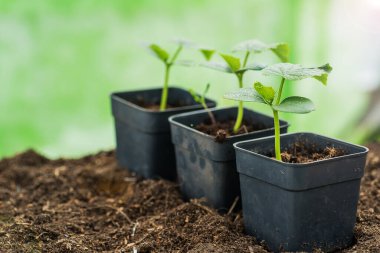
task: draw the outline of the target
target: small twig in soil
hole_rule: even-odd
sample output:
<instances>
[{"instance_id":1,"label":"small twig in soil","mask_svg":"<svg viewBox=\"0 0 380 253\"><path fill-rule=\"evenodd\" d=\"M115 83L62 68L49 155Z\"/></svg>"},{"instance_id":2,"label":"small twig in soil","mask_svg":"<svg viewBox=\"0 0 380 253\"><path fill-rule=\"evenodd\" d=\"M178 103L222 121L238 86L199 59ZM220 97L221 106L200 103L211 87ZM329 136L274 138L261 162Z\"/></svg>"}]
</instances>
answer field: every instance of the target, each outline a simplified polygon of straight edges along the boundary
<instances>
[{"instance_id":1,"label":"small twig in soil","mask_svg":"<svg viewBox=\"0 0 380 253\"><path fill-rule=\"evenodd\" d=\"M133 227L132 229L132 233L131 236L134 237L135 235L135 234L137 227L139 224L140 223L136 222Z\"/></svg>"},{"instance_id":2,"label":"small twig in soil","mask_svg":"<svg viewBox=\"0 0 380 253\"><path fill-rule=\"evenodd\" d=\"M240 217L240 214L236 215L236 216L233 222L235 223Z\"/></svg>"},{"instance_id":3,"label":"small twig in soil","mask_svg":"<svg viewBox=\"0 0 380 253\"><path fill-rule=\"evenodd\" d=\"M210 213L214 214L215 212L211 209L207 207L202 205L197 202L199 200L193 200L193 198L190 202L194 205Z\"/></svg>"},{"instance_id":4,"label":"small twig in soil","mask_svg":"<svg viewBox=\"0 0 380 253\"><path fill-rule=\"evenodd\" d=\"M138 244L145 240L150 234L151 233L148 233L145 235L137 241L132 243L130 243L126 246L128 247L132 247L133 245L133 247Z\"/></svg>"},{"instance_id":5,"label":"small twig in soil","mask_svg":"<svg viewBox=\"0 0 380 253\"><path fill-rule=\"evenodd\" d=\"M127 182L136 182L137 180L137 178L135 177L124 177L124 181Z\"/></svg>"},{"instance_id":6,"label":"small twig in soil","mask_svg":"<svg viewBox=\"0 0 380 253\"><path fill-rule=\"evenodd\" d=\"M108 205L105 205L105 207L112 209L116 211L116 214L121 214L124 218L125 216L126 220L130 223L134 223L132 221L127 214L123 211L123 207L116 208Z\"/></svg>"},{"instance_id":7,"label":"small twig in soil","mask_svg":"<svg viewBox=\"0 0 380 253\"><path fill-rule=\"evenodd\" d=\"M244 125L242 126L246 134L247 133L248 133L247 127Z\"/></svg>"},{"instance_id":8,"label":"small twig in soil","mask_svg":"<svg viewBox=\"0 0 380 253\"><path fill-rule=\"evenodd\" d=\"M230 215L235 208L238 202L239 198L239 196L237 196L234 200L234 201L231 206L227 214L227 216Z\"/></svg>"}]
</instances>

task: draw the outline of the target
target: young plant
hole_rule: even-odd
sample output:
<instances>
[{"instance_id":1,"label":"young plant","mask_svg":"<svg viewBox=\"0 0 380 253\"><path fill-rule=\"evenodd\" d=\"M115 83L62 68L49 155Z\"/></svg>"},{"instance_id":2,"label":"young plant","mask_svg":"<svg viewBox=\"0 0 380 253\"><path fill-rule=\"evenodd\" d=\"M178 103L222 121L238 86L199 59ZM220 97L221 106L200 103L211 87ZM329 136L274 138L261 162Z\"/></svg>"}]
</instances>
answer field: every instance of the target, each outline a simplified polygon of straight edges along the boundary
<instances>
[{"instance_id":1,"label":"young plant","mask_svg":"<svg viewBox=\"0 0 380 253\"><path fill-rule=\"evenodd\" d=\"M280 126L278 113L282 112L304 114L315 110L313 102L308 98L297 96L291 96L286 98L281 101L281 96L285 80L299 80L307 78L315 78L323 84L327 85L327 78L332 69L329 64L314 68L306 68L299 65L287 63L280 63L267 67L262 71L264 75L281 77L281 83L279 88L276 92L272 87L263 85L259 82L255 82L253 88L242 88L237 91L228 93L223 96L227 99L249 102L256 102L268 105L272 110L274 119L275 135L275 155L276 159L281 161L280 136Z\"/></svg>"},{"instance_id":2,"label":"young plant","mask_svg":"<svg viewBox=\"0 0 380 253\"><path fill-rule=\"evenodd\" d=\"M283 61L288 61L289 49L287 44L283 43L278 43L266 44L260 41L256 40L249 40L240 43L234 47L233 52L237 52L239 51L244 52L244 57L243 59L230 55L224 54L220 54L225 63L224 64L212 62L204 64L202 65L204 66L228 73L232 73L237 77L238 83L238 88L243 88L243 78L246 71L251 70L261 70L266 66L259 64L248 64L248 60L251 54L263 52L269 50L273 52ZM241 127L243 119L243 115L244 111L243 106L243 102L239 101L237 118L233 129L234 133L237 133ZM204 52L202 52L204 54L205 58L206 56Z\"/></svg>"},{"instance_id":3,"label":"young plant","mask_svg":"<svg viewBox=\"0 0 380 253\"><path fill-rule=\"evenodd\" d=\"M177 59L183 48L188 42L184 40L177 40L176 43L178 45L176 49L172 55L171 55L164 49L158 45L156 44L150 44L148 47L154 55L164 63L165 67L165 73L163 86L160 103L160 111L166 110L167 106L168 93L169 79L171 67L175 64Z\"/></svg>"},{"instance_id":4,"label":"young plant","mask_svg":"<svg viewBox=\"0 0 380 253\"><path fill-rule=\"evenodd\" d=\"M203 107L207 112L211 121L212 125L214 125L216 124L216 120L213 114L209 108L208 107L206 103L206 101L205 97L210 87L210 84L208 83L205 88L201 96L197 94L191 89L189 89L189 92L192 96L195 102L196 102L202 105Z\"/></svg>"}]
</instances>

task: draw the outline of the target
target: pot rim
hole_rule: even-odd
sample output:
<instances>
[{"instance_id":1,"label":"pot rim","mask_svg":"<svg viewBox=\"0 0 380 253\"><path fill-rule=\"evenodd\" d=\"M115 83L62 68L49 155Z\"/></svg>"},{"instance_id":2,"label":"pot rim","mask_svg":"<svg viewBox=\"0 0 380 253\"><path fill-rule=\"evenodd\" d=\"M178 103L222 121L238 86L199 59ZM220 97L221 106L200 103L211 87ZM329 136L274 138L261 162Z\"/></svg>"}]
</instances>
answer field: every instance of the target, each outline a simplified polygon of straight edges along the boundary
<instances>
[{"instance_id":1,"label":"pot rim","mask_svg":"<svg viewBox=\"0 0 380 253\"><path fill-rule=\"evenodd\" d=\"M343 141L335 138L329 137L311 132L303 132L298 132L282 134L281 133L280 137L285 136L300 135L304 134L309 135L314 135L320 138L329 140L338 144L342 144L346 146L350 146L357 149L361 149L363 151L360 151L340 156L321 160L303 163L289 163L277 160L267 156L248 150L245 148L239 146L246 143L257 143L266 140L273 139L274 141L275 136L271 136L248 140L240 141L233 144L235 150L237 150L253 155L262 159L269 160L276 163L286 166L299 167L307 167L313 165L321 164L326 163L333 161L341 160L345 159L349 157L354 157L361 156L367 154L369 150L367 147ZM271 148L275 145L273 144Z\"/></svg>"},{"instance_id":2,"label":"pot rim","mask_svg":"<svg viewBox=\"0 0 380 253\"><path fill-rule=\"evenodd\" d=\"M209 135L207 134L190 127L186 125L176 121L177 118L182 117L186 117L191 116L197 114L202 114L207 113L207 110L203 109L204 110L200 110L189 112L174 115L170 117L169 118L169 122L174 125L176 125L180 127L182 127L192 132L200 135L206 138L213 140L215 139L215 136ZM273 130L274 132L274 127L270 127L272 128L266 128L261 130L240 134L226 137L225 140L232 140L239 137L252 135L255 134L263 132ZM209 111L214 111L225 110L235 108L239 108L236 106L230 106L228 107L210 108ZM287 128L291 125L290 124L283 120L279 120L285 124L280 125L280 129ZM267 115L247 108L244 108L244 110L247 110L255 113L260 115L269 117L271 117Z\"/></svg>"},{"instance_id":3,"label":"pot rim","mask_svg":"<svg viewBox=\"0 0 380 253\"><path fill-rule=\"evenodd\" d=\"M120 96L121 94L139 92L149 91L156 90L162 90L162 88L148 88L146 89L140 89L125 91L116 91L111 93L110 95L112 100L114 100L126 106L133 107L134 109L142 111L146 113L153 114L162 114L179 111L191 109L203 108L201 107L203 106L197 103L193 105L189 105L185 106L166 109L163 111L156 111L147 109L121 97ZM208 106L217 105L216 101L206 97L206 103ZM175 89L187 92L188 91L184 89L179 87L174 86L170 86L169 89Z\"/></svg>"}]
</instances>

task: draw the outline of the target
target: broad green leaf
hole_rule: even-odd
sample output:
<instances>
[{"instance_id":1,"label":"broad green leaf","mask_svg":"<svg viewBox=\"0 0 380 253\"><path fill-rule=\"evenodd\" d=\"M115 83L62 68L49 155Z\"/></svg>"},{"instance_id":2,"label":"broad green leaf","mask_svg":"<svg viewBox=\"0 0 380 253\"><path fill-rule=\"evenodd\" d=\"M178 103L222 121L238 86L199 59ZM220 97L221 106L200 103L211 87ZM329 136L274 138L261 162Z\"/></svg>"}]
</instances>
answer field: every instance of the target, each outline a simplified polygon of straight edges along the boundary
<instances>
[{"instance_id":1,"label":"broad green leaf","mask_svg":"<svg viewBox=\"0 0 380 253\"><path fill-rule=\"evenodd\" d=\"M230 67L226 64L217 62L205 62L207 63L202 63L199 65L205 67L220 71L228 73L233 73L233 72Z\"/></svg>"},{"instance_id":2,"label":"broad green leaf","mask_svg":"<svg viewBox=\"0 0 380 253\"><path fill-rule=\"evenodd\" d=\"M224 54L220 54L222 58L223 58L230 68L232 72L235 72L239 70L241 66L240 59L236 57L229 55Z\"/></svg>"},{"instance_id":3,"label":"broad green leaf","mask_svg":"<svg viewBox=\"0 0 380 253\"><path fill-rule=\"evenodd\" d=\"M236 71L236 73L239 73L244 72L248 70L260 71L264 69L267 66L263 64L248 64L247 66Z\"/></svg>"},{"instance_id":4,"label":"broad green leaf","mask_svg":"<svg viewBox=\"0 0 380 253\"><path fill-rule=\"evenodd\" d=\"M231 92L226 93L224 96L225 99L240 101L249 102L255 102L262 103L266 104L266 103L262 97L252 88L240 88L239 90Z\"/></svg>"},{"instance_id":5,"label":"broad green leaf","mask_svg":"<svg viewBox=\"0 0 380 253\"><path fill-rule=\"evenodd\" d=\"M285 43L277 43L267 44L261 41L257 40L248 40L242 42L238 44L233 48L233 52L240 51L246 52L261 53L265 51L270 50L278 56L281 60L281 61L286 62L288 61L289 53L289 48L287 44Z\"/></svg>"},{"instance_id":6,"label":"broad green leaf","mask_svg":"<svg viewBox=\"0 0 380 253\"><path fill-rule=\"evenodd\" d=\"M167 62L167 61L169 57L169 55L167 51L166 51L156 44L151 44L150 46L149 44L149 49L160 59L165 62Z\"/></svg>"},{"instance_id":7,"label":"broad green leaf","mask_svg":"<svg viewBox=\"0 0 380 253\"><path fill-rule=\"evenodd\" d=\"M288 62L289 60L289 48L288 44L284 43L274 43L269 47L271 51L277 55L283 63L284 62Z\"/></svg>"},{"instance_id":8,"label":"broad green leaf","mask_svg":"<svg viewBox=\"0 0 380 253\"><path fill-rule=\"evenodd\" d=\"M215 52L216 51L212 49L208 49L200 48L199 50L203 55L208 62L211 59Z\"/></svg>"},{"instance_id":9,"label":"broad green leaf","mask_svg":"<svg viewBox=\"0 0 380 253\"><path fill-rule=\"evenodd\" d=\"M263 85L259 82L255 82L254 84L254 88L268 104L272 104L273 100L274 100L275 92L273 88L269 86L265 86Z\"/></svg>"},{"instance_id":10,"label":"broad green leaf","mask_svg":"<svg viewBox=\"0 0 380 253\"><path fill-rule=\"evenodd\" d=\"M260 53L268 49L268 45L258 40L253 40L255 39L251 40L244 41L238 44L233 48L233 52L239 51L248 52Z\"/></svg>"},{"instance_id":11,"label":"broad green leaf","mask_svg":"<svg viewBox=\"0 0 380 253\"><path fill-rule=\"evenodd\" d=\"M264 75L273 76L278 76L284 78L288 80L299 80L307 78L314 78L322 82L325 86L327 83L327 78L332 69L329 64L324 65L320 67L312 68L306 68L302 66L297 64L285 63L279 63L267 67L262 71Z\"/></svg>"},{"instance_id":12,"label":"broad green leaf","mask_svg":"<svg viewBox=\"0 0 380 253\"><path fill-rule=\"evenodd\" d=\"M272 108L278 111L292 113L304 114L315 110L315 107L313 103L310 99L303 97L296 96L292 96L292 97L285 98L279 105L273 105Z\"/></svg>"}]
</instances>

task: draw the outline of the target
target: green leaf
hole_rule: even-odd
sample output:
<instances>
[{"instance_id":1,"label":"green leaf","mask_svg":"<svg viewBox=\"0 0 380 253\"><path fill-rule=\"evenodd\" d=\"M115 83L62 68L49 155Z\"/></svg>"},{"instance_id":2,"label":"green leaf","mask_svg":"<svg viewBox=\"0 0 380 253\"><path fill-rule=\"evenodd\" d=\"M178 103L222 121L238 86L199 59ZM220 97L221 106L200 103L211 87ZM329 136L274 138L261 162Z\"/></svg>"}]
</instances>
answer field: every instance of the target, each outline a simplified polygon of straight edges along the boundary
<instances>
[{"instance_id":1,"label":"green leaf","mask_svg":"<svg viewBox=\"0 0 380 253\"><path fill-rule=\"evenodd\" d=\"M167 62L167 61L169 57L169 55L167 51L166 51L156 44L151 44L150 46L149 44L149 49L160 59L165 62Z\"/></svg>"},{"instance_id":2,"label":"green leaf","mask_svg":"<svg viewBox=\"0 0 380 253\"><path fill-rule=\"evenodd\" d=\"M207 83L207 84L204 91L202 95L203 99L204 99L209 90L210 86L210 83Z\"/></svg>"},{"instance_id":3,"label":"green leaf","mask_svg":"<svg viewBox=\"0 0 380 253\"><path fill-rule=\"evenodd\" d=\"M211 59L215 52L215 50L211 49L207 49L201 48L199 49L200 51L203 55L208 62Z\"/></svg>"},{"instance_id":4,"label":"green leaf","mask_svg":"<svg viewBox=\"0 0 380 253\"><path fill-rule=\"evenodd\" d=\"M252 39L254 40L249 40L241 42L238 44L233 48L233 52L241 51L245 52L249 52L260 53L268 49L268 45L258 40L256 40Z\"/></svg>"},{"instance_id":5,"label":"green leaf","mask_svg":"<svg viewBox=\"0 0 380 253\"><path fill-rule=\"evenodd\" d=\"M320 67L318 67L326 72L327 73L320 75L322 76L315 76L314 78L326 85L327 84L328 74L332 71L332 67L328 64L326 64L324 65Z\"/></svg>"},{"instance_id":6,"label":"green leaf","mask_svg":"<svg viewBox=\"0 0 380 253\"><path fill-rule=\"evenodd\" d=\"M315 110L315 107L313 103L310 99L303 97L296 96L292 96L292 97L285 98L279 105L273 105L272 108L278 111L292 113L304 114Z\"/></svg>"},{"instance_id":7,"label":"green leaf","mask_svg":"<svg viewBox=\"0 0 380 253\"><path fill-rule=\"evenodd\" d=\"M224 54L220 54L221 57L223 58L230 68L232 72L235 72L239 70L241 66L240 59L236 57L229 55Z\"/></svg>"},{"instance_id":8,"label":"green leaf","mask_svg":"<svg viewBox=\"0 0 380 253\"><path fill-rule=\"evenodd\" d=\"M287 44L285 43L277 43L267 44L261 41L257 40L248 40L242 42L238 44L233 48L233 52L240 51L246 52L261 53L265 51L270 50L278 56L281 60L281 61L286 62L288 61L289 53L289 48Z\"/></svg>"},{"instance_id":9,"label":"green leaf","mask_svg":"<svg viewBox=\"0 0 380 253\"><path fill-rule=\"evenodd\" d=\"M297 64L285 63L279 63L267 67L262 71L264 75L273 76L278 76L284 78L288 80L299 80L307 78L314 78L322 82L325 86L327 83L327 78L332 69L330 65L326 64L322 66L314 68L306 68L302 66Z\"/></svg>"},{"instance_id":10,"label":"green leaf","mask_svg":"<svg viewBox=\"0 0 380 253\"><path fill-rule=\"evenodd\" d=\"M277 55L283 63L284 62L288 62L289 60L289 48L288 44L284 43L274 43L269 47L271 51Z\"/></svg>"},{"instance_id":11,"label":"green leaf","mask_svg":"<svg viewBox=\"0 0 380 253\"><path fill-rule=\"evenodd\" d=\"M248 65L247 66L236 71L236 73L239 73L244 72L248 70L260 71L264 69L267 66L263 64L250 64Z\"/></svg>"},{"instance_id":12,"label":"green leaf","mask_svg":"<svg viewBox=\"0 0 380 253\"><path fill-rule=\"evenodd\" d=\"M275 91L272 87L263 85L259 82L255 82L254 84L254 88L268 104L272 104L273 101L275 96Z\"/></svg>"},{"instance_id":13,"label":"green leaf","mask_svg":"<svg viewBox=\"0 0 380 253\"><path fill-rule=\"evenodd\" d=\"M252 88L240 88L239 90L231 92L226 93L224 96L225 99L240 101L249 102L255 102L262 103L266 104L265 100Z\"/></svg>"},{"instance_id":14,"label":"green leaf","mask_svg":"<svg viewBox=\"0 0 380 253\"><path fill-rule=\"evenodd\" d=\"M205 62L207 63L202 63L199 65L205 67L220 71L228 73L233 73L231 69L227 64L216 62Z\"/></svg>"}]
</instances>

